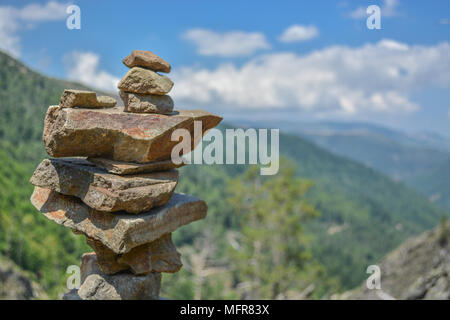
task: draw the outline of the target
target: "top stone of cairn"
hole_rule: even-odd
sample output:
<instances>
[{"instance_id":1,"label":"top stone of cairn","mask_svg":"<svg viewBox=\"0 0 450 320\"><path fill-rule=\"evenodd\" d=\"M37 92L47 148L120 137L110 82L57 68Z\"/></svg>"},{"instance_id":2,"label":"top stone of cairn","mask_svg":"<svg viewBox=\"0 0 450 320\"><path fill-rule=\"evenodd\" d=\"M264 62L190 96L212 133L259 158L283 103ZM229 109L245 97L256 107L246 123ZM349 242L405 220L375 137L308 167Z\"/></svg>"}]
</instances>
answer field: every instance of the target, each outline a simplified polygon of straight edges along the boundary
<instances>
[{"instance_id":1,"label":"top stone of cairn","mask_svg":"<svg viewBox=\"0 0 450 320\"><path fill-rule=\"evenodd\" d=\"M122 61L126 66L130 68L137 67L142 67L150 69L154 71L158 71L166 73L169 73L171 69L171 65L166 61L152 52L143 50L133 50L131 54L123 59Z\"/></svg>"}]
</instances>

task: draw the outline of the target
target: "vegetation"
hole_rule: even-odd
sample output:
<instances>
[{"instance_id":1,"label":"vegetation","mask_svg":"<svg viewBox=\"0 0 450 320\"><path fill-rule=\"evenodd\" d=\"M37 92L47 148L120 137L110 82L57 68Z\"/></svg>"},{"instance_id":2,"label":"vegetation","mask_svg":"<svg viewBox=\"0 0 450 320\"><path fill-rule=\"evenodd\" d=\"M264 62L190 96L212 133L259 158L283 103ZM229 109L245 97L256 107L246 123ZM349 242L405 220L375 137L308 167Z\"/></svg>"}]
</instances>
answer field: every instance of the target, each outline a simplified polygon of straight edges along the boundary
<instances>
[{"instance_id":1,"label":"vegetation","mask_svg":"<svg viewBox=\"0 0 450 320\"><path fill-rule=\"evenodd\" d=\"M8 257L23 269L31 272L34 276L34 280L38 281L46 291L50 297L56 297L66 280L65 272L68 265L78 265L83 252L90 251L81 236L76 236L64 228L48 221L44 216L39 214L29 201L33 187L28 181L34 169L34 163L22 161L19 153L12 147L3 143L0 153L0 254Z\"/></svg>"},{"instance_id":2,"label":"vegetation","mask_svg":"<svg viewBox=\"0 0 450 320\"><path fill-rule=\"evenodd\" d=\"M176 275L164 275L163 294L175 298L206 299L278 299L319 297L332 288L337 289L336 283L326 276L325 270L312 256L310 250L310 239L304 232L304 224L319 214L305 197L312 184L294 177L295 166L289 161L282 161L280 174L263 178L259 175L259 167L251 166L247 171L228 182L227 197L219 206L223 208L230 207L230 211L218 212L213 209L209 213L208 220L194 224L199 228L190 242L182 241L190 238L185 234L180 239L179 234L191 228L187 227L177 232L177 244L182 246L184 270ZM218 223L219 216L222 223Z\"/></svg>"},{"instance_id":3,"label":"vegetation","mask_svg":"<svg viewBox=\"0 0 450 320\"><path fill-rule=\"evenodd\" d=\"M29 201L33 188L28 181L40 160L45 157L45 151L41 142L43 123L43 116L48 106L58 103L62 90L67 87L82 89L81 85L44 77L32 71L16 60L0 52L0 192L0 255L7 256L23 269L30 271L51 297L56 298L66 280L65 273L67 266L74 264L78 265L82 253L89 250L82 237L74 235L62 227L50 222L43 216L37 213Z\"/></svg>"},{"instance_id":4,"label":"vegetation","mask_svg":"<svg viewBox=\"0 0 450 320\"><path fill-rule=\"evenodd\" d=\"M426 172L419 175L409 180L407 183L424 194L428 196L431 201L437 205L447 210L450 210L450 158L449 160L434 168L430 169Z\"/></svg>"},{"instance_id":5,"label":"vegetation","mask_svg":"<svg viewBox=\"0 0 450 320\"><path fill-rule=\"evenodd\" d=\"M438 241L441 246L445 246L447 244L448 240L448 233L449 229L447 219L446 217L443 217L439 225L438 230Z\"/></svg>"},{"instance_id":6,"label":"vegetation","mask_svg":"<svg viewBox=\"0 0 450 320\"><path fill-rule=\"evenodd\" d=\"M258 167L251 167L242 177L233 180L230 184L231 196L229 200L231 206L239 217L239 233L236 239L236 246L230 250L231 263L235 272L234 277L239 284L243 284L241 297L245 299L282 299L298 297L316 282L320 282L318 276L325 276L322 267L312 261L308 238L304 233L304 226L306 222L319 214L308 201L305 196L313 183L294 177L295 165L282 161L281 166L281 171L275 176L264 179L260 176Z\"/></svg>"}]
</instances>

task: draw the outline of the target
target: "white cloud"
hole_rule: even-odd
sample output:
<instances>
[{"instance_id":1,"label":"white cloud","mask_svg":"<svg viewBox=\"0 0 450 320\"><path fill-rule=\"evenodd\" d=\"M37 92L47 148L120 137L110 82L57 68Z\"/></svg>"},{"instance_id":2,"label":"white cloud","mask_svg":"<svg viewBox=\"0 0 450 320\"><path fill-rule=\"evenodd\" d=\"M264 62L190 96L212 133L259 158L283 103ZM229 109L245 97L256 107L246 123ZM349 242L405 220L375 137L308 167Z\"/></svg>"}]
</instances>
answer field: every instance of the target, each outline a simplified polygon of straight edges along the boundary
<instances>
[{"instance_id":1,"label":"white cloud","mask_svg":"<svg viewBox=\"0 0 450 320\"><path fill-rule=\"evenodd\" d=\"M304 41L312 39L318 36L319 35L319 31L316 27L311 25L307 26L297 25L292 25L283 32L279 38L280 41L283 42L289 43L293 42Z\"/></svg>"},{"instance_id":2,"label":"white cloud","mask_svg":"<svg viewBox=\"0 0 450 320\"><path fill-rule=\"evenodd\" d=\"M26 6L21 9L17 9L17 15L21 20L26 21L34 21L38 22L45 21L56 21L61 20L67 17L66 8L70 5L67 3L59 3L55 1L48 1L45 5L35 4L30 4Z\"/></svg>"},{"instance_id":3,"label":"white cloud","mask_svg":"<svg viewBox=\"0 0 450 320\"><path fill-rule=\"evenodd\" d=\"M381 9L381 12L383 16L388 17L392 17L397 15L400 13L396 10L398 9L399 1L397 0L385 0L384 4Z\"/></svg>"},{"instance_id":4,"label":"white cloud","mask_svg":"<svg viewBox=\"0 0 450 320\"><path fill-rule=\"evenodd\" d=\"M361 19L366 17L367 16L366 12L366 8L360 6L349 13L349 16L354 19Z\"/></svg>"},{"instance_id":5,"label":"white cloud","mask_svg":"<svg viewBox=\"0 0 450 320\"><path fill-rule=\"evenodd\" d=\"M381 17L391 17L398 16L399 14L398 10L399 2L398 0L384 0L384 2L380 9L381 9ZM367 7L361 7L361 6L350 12L349 16L354 19L360 19L368 17L366 11Z\"/></svg>"},{"instance_id":6,"label":"white cloud","mask_svg":"<svg viewBox=\"0 0 450 320\"><path fill-rule=\"evenodd\" d=\"M65 56L64 60L67 71L67 76L69 80L77 81L89 86L102 90L113 92L117 91L117 85L120 80L121 79L103 70L99 70L99 66L100 56L92 52L73 52Z\"/></svg>"},{"instance_id":7,"label":"white cloud","mask_svg":"<svg viewBox=\"0 0 450 320\"><path fill-rule=\"evenodd\" d=\"M216 108L269 110L294 108L316 112L331 112L350 115L366 111L373 112L398 113L415 111L420 107L409 98L411 94L428 87L437 87L450 88L450 58L450 44L443 43L432 46L411 46L391 40L384 40L374 44L368 44L355 48L344 46L333 46L304 55L286 52L264 55L252 59L240 67L230 63L223 64L212 70L187 67L175 72L172 77L175 83L172 95L177 101L189 105L215 106Z\"/></svg>"},{"instance_id":8,"label":"white cloud","mask_svg":"<svg viewBox=\"0 0 450 320\"><path fill-rule=\"evenodd\" d=\"M30 4L21 8L17 8L12 6L0 6L0 49L16 57L20 56L21 49L20 44L20 39L18 32L25 26L29 28L34 26L38 23L49 21L55 21L64 19L66 16L66 9L68 4L59 3L55 1L50 1L43 5L39 4Z\"/></svg>"},{"instance_id":9,"label":"white cloud","mask_svg":"<svg viewBox=\"0 0 450 320\"><path fill-rule=\"evenodd\" d=\"M10 7L0 7L0 49L14 56L18 57L20 54L20 38L16 33L19 28L19 24L16 19L10 17L14 17L14 9Z\"/></svg>"},{"instance_id":10,"label":"white cloud","mask_svg":"<svg viewBox=\"0 0 450 320\"><path fill-rule=\"evenodd\" d=\"M202 55L211 56L222 56L226 57L250 55L258 50L271 48L266 39L264 34L257 32L251 32L235 31L220 33L205 29L190 29L185 32L182 37L187 40L193 42L197 47L197 52Z\"/></svg>"}]
</instances>

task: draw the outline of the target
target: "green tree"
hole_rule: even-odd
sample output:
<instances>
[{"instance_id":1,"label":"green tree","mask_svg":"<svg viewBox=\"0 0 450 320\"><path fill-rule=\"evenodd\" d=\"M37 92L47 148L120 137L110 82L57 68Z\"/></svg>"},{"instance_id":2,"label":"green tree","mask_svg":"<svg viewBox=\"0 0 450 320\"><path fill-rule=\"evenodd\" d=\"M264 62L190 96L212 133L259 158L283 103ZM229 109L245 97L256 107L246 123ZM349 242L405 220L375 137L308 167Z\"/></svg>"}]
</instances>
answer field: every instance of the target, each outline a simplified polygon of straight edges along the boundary
<instances>
[{"instance_id":1,"label":"green tree","mask_svg":"<svg viewBox=\"0 0 450 320\"><path fill-rule=\"evenodd\" d=\"M259 175L259 168L255 166L250 168L244 175L231 181L229 202L239 216L240 232L230 253L231 263L234 269L234 274L243 299L254 299L303 298L302 293L309 295L314 289L313 279L321 269L313 260L308 249L308 240L303 231L302 225L311 218L320 215L313 206L305 199L305 195L312 185L311 181L305 181L294 177L295 168L290 161L282 160L280 164L280 170L278 174L270 177L263 177Z\"/></svg>"}]
</instances>

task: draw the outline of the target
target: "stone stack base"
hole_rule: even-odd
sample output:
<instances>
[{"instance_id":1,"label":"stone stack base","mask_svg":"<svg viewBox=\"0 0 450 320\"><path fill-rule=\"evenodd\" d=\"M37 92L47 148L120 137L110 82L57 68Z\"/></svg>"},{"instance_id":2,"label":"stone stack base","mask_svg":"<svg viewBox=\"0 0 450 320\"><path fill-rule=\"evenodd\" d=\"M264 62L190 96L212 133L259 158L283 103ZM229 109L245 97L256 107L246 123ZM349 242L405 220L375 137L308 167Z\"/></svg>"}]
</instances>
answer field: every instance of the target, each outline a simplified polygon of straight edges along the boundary
<instances>
[{"instance_id":1,"label":"stone stack base","mask_svg":"<svg viewBox=\"0 0 450 320\"><path fill-rule=\"evenodd\" d=\"M75 289L64 295L63 300L158 300L162 277L161 273L153 272L146 275L136 275L129 271L120 272L113 275L108 275L102 272L99 267L97 261L97 257L95 253L88 253L83 255L81 269L81 274L82 284L78 290Z\"/></svg>"}]
</instances>

